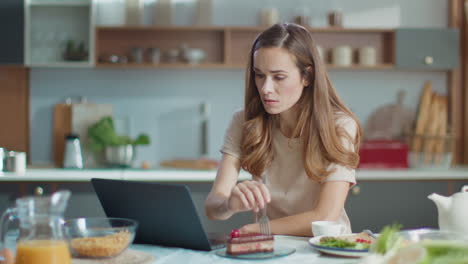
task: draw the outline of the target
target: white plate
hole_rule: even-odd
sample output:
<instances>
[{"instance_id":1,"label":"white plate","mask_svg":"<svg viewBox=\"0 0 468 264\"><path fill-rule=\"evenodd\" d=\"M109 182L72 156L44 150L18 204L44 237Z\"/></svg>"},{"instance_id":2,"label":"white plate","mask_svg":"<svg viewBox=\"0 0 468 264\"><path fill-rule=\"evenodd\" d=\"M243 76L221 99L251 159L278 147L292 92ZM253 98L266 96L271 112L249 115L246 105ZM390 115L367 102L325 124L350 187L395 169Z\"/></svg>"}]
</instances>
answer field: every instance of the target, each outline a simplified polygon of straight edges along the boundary
<instances>
[{"instance_id":1,"label":"white plate","mask_svg":"<svg viewBox=\"0 0 468 264\"><path fill-rule=\"evenodd\" d=\"M369 249L357 250L359 249L346 249L342 248L328 247L320 246L319 243L321 238L326 237L324 236L317 236L319 237L314 237L309 240L309 244L313 247L318 251L326 254L338 256L348 257L352 257L357 258L365 256L369 253ZM339 237L344 237L348 235L343 235ZM357 235L355 234L350 234L349 236L353 235Z\"/></svg>"}]
</instances>

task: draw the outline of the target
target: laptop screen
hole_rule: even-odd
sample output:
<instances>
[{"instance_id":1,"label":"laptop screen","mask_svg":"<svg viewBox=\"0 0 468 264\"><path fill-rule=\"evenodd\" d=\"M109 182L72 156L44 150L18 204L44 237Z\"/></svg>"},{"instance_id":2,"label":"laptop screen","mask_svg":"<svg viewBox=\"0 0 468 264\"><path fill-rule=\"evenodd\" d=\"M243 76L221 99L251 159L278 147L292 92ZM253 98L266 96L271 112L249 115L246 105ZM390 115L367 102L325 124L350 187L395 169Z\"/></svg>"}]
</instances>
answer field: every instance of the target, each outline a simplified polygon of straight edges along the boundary
<instances>
[{"instance_id":1,"label":"laptop screen","mask_svg":"<svg viewBox=\"0 0 468 264\"><path fill-rule=\"evenodd\" d=\"M139 222L134 243L143 243L159 245L180 247L201 250L211 250L210 244L199 217L187 186L180 184L164 184L151 182L147 182L101 179L92 179L91 181L96 193L105 212L108 217L130 218Z\"/></svg>"}]
</instances>

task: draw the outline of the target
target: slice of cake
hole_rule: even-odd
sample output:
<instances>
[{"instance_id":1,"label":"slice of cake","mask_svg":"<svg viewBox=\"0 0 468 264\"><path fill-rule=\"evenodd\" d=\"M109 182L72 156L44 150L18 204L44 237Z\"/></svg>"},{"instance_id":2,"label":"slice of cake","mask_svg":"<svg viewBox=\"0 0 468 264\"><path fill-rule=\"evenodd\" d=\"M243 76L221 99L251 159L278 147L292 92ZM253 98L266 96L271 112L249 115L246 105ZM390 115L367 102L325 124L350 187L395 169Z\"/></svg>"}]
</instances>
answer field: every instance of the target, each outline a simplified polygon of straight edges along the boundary
<instances>
[{"instance_id":1,"label":"slice of cake","mask_svg":"<svg viewBox=\"0 0 468 264\"><path fill-rule=\"evenodd\" d=\"M238 229L234 229L231 233L230 237L227 241L227 253L231 255L236 255L257 253L264 252L273 252L274 248L274 239L273 235L251 234L240 234Z\"/></svg>"}]
</instances>

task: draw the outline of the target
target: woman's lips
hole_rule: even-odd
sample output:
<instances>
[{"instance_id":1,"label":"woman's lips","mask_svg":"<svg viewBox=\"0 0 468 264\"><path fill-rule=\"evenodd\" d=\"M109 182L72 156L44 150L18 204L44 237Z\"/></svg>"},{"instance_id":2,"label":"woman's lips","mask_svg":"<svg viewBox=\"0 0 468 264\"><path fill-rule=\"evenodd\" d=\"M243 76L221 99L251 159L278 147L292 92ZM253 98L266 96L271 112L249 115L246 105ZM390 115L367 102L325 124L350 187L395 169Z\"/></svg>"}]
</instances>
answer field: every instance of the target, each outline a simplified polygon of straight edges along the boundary
<instances>
[{"instance_id":1,"label":"woman's lips","mask_svg":"<svg viewBox=\"0 0 468 264\"><path fill-rule=\"evenodd\" d=\"M277 100L265 99L264 98L264 103L267 105L272 105L278 103L278 101Z\"/></svg>"}]
</instances>

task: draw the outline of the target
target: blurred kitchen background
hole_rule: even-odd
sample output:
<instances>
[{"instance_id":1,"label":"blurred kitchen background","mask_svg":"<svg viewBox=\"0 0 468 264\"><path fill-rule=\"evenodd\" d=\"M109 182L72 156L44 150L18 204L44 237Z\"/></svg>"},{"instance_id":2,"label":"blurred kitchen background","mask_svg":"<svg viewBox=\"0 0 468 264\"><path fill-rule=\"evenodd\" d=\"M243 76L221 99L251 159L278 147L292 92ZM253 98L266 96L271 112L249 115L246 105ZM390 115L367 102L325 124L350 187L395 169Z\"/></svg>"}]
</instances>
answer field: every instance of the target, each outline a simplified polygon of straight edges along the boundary
<instances>
[{"instance_id":1,"label":"blurred kitchen background","mask_svg":"<svg viewBox=\"0 0 468 264\"><path fill-rule=\"evenodd\" d=\"M249 44L253 37L271 22L299 22L322 34L318 39L333 82L341 97L374 136L367 139L388 140L377 146L395 160L369 161L368 167L408 169L409 151L414 143L405 141L411 134L425 132L431 125L421 126L419 132L415 130L425 89L445 100L448 104L439 103L439 110L423 109L427 114L444 112L443 132L437 140L449 141L442 152L453 154L448 163L436 165L439 169L449 169L453 158L458 167L468 161L466 110L467 69L466 46L466 14L463 0L340 0L324 1L302 0L139 0L1 0L0 5L0 29L4 32L0 46L0 147L26 153L29 168L48 167L61 167L63 157L56 158L54 152L63 153L65 132L74 132L80 137L84 155L87 155L86 137L87 127L109 113L113 115L116 132L134 138L143 133L148 135L151 144L137 146L132 168L158 169L160 162L177 159L197 159L219 160L224 134L233 112L242 107L244 91L244 65L235 60L237 49ZM155 47L144 42L146 36L152 44L157 37L150 36L161 31L170 40L159 50L152 50L143 58L142 52ZM67 105L67 100L72 105L82 103L94 106L72 117L68 107L62 113L56 105ZM184 35L214 38L213 44L184 39ZM440 188L447 193L459 190L453 184ZM365 46L370 54L366 63L360 56ZM393 120L397 130L380 120ZM390 146L385 143L403 142L408 145ZM192 49L194 57L180 55ZM348 36L351 42L346 44L346 39L332 34ZM203 187L198 186L202 192L207 192L210 185ZM85 165L85 169L106 166ZM236 44L236 35L245 40ZM23 194L36 189L27 187ZM73 126L80 127L81 131L74 131ZM128 52L120 53L125 45ZM141 41L137 45L130 38ZM76 120L84 120L86 127ZM369 149L372 156L373 144ZM146 34L144 30L153 27Z\"/></svg>"}]
</instances>

